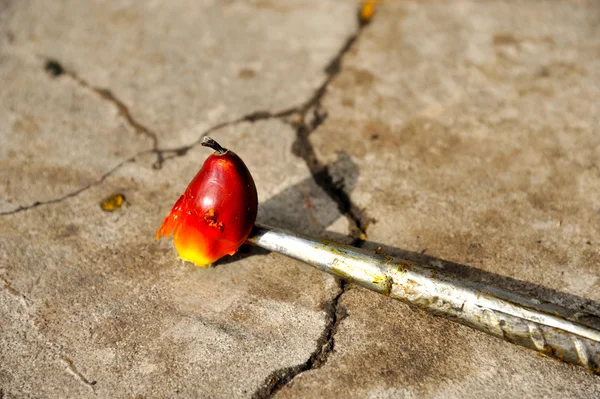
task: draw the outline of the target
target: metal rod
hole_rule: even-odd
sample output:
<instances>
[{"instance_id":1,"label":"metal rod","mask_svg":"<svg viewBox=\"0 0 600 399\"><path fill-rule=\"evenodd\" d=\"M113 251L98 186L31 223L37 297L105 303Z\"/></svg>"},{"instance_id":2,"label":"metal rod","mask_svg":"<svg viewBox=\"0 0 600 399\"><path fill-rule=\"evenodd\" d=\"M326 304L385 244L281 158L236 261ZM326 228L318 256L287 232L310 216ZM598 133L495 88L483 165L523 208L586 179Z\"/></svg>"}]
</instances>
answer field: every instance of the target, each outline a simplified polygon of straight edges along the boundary
<instances>
[{"instance_id":1,"label":"metal rod","mask_svg":"<svg viewBox=\"0 0 600 399\"><path fill-rule=\"evenodd\" d=\"M600 326L600 317L587 315L586 324L574 320L574 311L555 305L549 306L537 300L472 282L455 279L427 266L333 242L309 237L280 229L257 225L246 242L304 262L318 269L398 300L402 301L516 344L526 347L568 363L579 365L596 374L600 374L600 330L592 326Z\"/></svg>"}]
</instances>

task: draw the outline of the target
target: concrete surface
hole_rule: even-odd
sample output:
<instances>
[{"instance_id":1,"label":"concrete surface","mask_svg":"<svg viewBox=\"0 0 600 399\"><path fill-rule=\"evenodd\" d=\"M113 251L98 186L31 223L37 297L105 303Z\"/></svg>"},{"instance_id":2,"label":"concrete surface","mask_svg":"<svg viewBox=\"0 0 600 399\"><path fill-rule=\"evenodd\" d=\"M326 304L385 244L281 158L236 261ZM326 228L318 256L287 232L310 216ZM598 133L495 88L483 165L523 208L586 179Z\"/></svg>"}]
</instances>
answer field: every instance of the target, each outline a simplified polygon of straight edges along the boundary
<instances>
[{"instance_id":1,"label":"concrete surface","mask_svg":"<svg viewBox=\"0 0 600 399\"><path fill-rule=\"evenodd\" d=\"M238 153L252 170L259 193L261 222L419 259L459 274L600 315L600 4L596 1L528 1L382 2L371 24L359 30L356 19L357 1L293 1L55 2L3 0L0 9L0 398L107 397L136 398L171 397L461 397L599 398L600 377L344 283L288 259L249 248L207 270L180 263L169 241L154 242L154 232L209 152L195 143L206 132ZM113 212L103 212L99 203L116 193L125 195L125 204Z\"/></svg>"}]
</instances>

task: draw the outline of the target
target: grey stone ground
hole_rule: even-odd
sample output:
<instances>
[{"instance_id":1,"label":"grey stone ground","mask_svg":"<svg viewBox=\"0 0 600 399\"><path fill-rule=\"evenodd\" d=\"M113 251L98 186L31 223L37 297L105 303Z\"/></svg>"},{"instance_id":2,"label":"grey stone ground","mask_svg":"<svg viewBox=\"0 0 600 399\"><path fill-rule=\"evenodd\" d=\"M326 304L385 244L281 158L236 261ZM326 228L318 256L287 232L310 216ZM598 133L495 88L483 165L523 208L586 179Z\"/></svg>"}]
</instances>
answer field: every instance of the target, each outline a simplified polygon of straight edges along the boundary
<instances>
[{"instance_id":1,"label":"grey stone ground","mask_svg":"<svg viewBox=\"0 0 600 399\"><path fill-rule=\"evenodd\" d=\"M596 1L524 1L382 2L373 23L360 30L356 21L356 1L207 1L203 2L5 1L0 2L0 398L89 397L151 398L156 397L465 397L600 397L600 377L338 281L292 260L250 249L208 270L180 263L169 241L154 242L155 231L209 152L193 143L207 132L243 157L254 175L261 202L259 221L299 231L431 261L439 258L478 268L470 276L571 306L586 298L590 309L600 314L600 3ZM114 193L125 194L126 205L112 213L101 211L100 201Z\"/></svg>"}]
</instances>

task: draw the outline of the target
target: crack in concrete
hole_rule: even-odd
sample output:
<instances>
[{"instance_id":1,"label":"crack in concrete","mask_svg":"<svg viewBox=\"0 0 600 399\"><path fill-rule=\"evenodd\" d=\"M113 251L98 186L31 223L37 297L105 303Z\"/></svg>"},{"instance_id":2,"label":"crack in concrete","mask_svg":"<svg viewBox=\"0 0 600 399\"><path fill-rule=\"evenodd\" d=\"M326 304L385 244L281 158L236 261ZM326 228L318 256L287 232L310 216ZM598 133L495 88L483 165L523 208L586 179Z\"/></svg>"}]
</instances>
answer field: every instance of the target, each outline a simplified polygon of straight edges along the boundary
<instances>
[{"instance_id":1,"label":"crack in concrete","mask_svg":"<svg viewBox=\"0 0 600 399\"><path fill-rule=\"evenodd\" d=\"M67 76L82 87L91 91L114 106L117 110L120 116L125 119L136 134L140 134L149 138L152 142L152 150L158 150L158 137L156 133L135 119L129 109L129 107L108 89L95 86L91 84L72 70L65 68L59 61L50 58L46 58L45 70L53 77ZM157 159L157 165L162 163L161 152L156 151Z\"/></svg>"},{"instance_id":2,"label":"crack in concrete","mask_svg":"<svg viewBox=\"0 0 600 399\"><path fill-rule=\"evenodd\" d=\"M193 142L187 145L173 148L152 148L141 151L122 161L105 173L98 179L78 189L64 195L60 197L45 201L37 201L29 205L22 205L12 210L0 212L0 216L11 215L32 209L41 206L54 204L76 196L84 192L93 187L101 184L110 176L126 164L131 162L135 162L138 157L149 154L157 154L157 160L153 165L153 169L161 169L165 162L171 159L184 156L192 149L200 144L203 138L208 135L223 128L245 122L252 123L261 120L283 118L295 112L297 108L290 108L278 112L266 111L256 111L233 120L219 123L209 128L198 138Z\"/></svg>"},{"instance_id":3,"label":"crack in concrete","mask_svg":"<svg viewBox=\"0 0 600 399\"><path fill-rule=\"evenodd\" d=\"M315 182L336 204L340 213L348 219L351 235L355 240L358 246L362 245L366 237L366 230L371 219L367 216L366 212L355 204L345 190L343 180L336 182L333 177L329 169L328 165L323 164L317 157L314 147L310 141L309 136L325 119L326 115L318 103L313 110L313 119L307 123L303 120L296 124L296 140L292 149L293 153L304 160Z\"/></svg>"},{"instance_id":4,"label":"crack in concrete","mask_svg":"<svg viewBox=\"0 0 600 399\"><path fill-rule=\"evenodd\" d=\"M29 298L21 293L13 287L11 283L3 277L0 277L0 281L6 289L10 295L14 296L18 298L22 301L25 307L28 308L31 302Z\"/></svg>"},{"instance_id":5,"label":"crack in concrete","mask_svg":"<svg viewBox=\"0 0 600 399\"><path fill-rule=\"evenodd\" d=\"M304 160L315 182L337 205L338 209L349 221L351 234L354 238L357 246L361 246L366 238L366 230L371 219L367 215L365 211L352 202L348 194L344 189L343 181L335 182L327 165L323 164L318 158L309 137L327 118L327 112L323 107L321 103L329 85L340 72L343 58L349 51L358 39L365 25L361 23L356 33L350 36L325 69L327 77L310 98L303 106L299 107L295 117L287 122L296 129L296 139L292 148L293 153ZM309 115L312 110L312 120L307 120Z\"/></svg>"},{"instance_id":6,"label":"crack in concrete","mask_svg":"<svg viewBox=\"0 0 600 399\"><path fill-rule=\"evenodd\" d=\"M124 165L130 162L134 162L137 157L143 154L152 152L152 150L145 150L121 162L104 174L98 179L92 182L87 185L60 197L45 201L37 201L32 204L24 206L20 206L12 210L0 212L0 216L11 215L33 209L41 206L58 203L65 200L76 196L95 186L99 185L105 181L108 177L114 173Z\"/></svg>"},{"instance_id":7,"label":"crack in concrete","mask_svg":"<svg viewBox=\"0 0 600 399\"><path fill-rule=\"evenodd\" d=\"M350 226L350 232L354 239L351 245L361 247L367 238L367 226L372 220L368 217L365 211L352 202L349 195L344 189L343 182L339 183L335 182L327 165L323 164L318 158L314 147L310 141L309 136L327 119L327 113L321 103L329 85L337 75L341 72L343 59L358 39L368 21L359 20L359 26L357 32L349 37L344 44L325 69L327 76L324 81L304 104L295 111L295 118L290 118L287 122L296 129L296 140L293 145L292 152L304 160L315 182L337 205L340 212L348 219ZM324 365L335 348L335 336L340 324L347 316L346 310L339 305L340 300L347 289L347 284L345 280L339 279L339 292L325 305L326 313L326 326L317 341L317 348L311 354L305 363L276 370L270 374L252 396L253 399L271 398L295 378L306 371L317 369ZM309 115L312 110L312 120L307 120Z\"/></svg>"},{"instance_id":8,"label":"crack in concrete","mask_svg":"<svg viewBox=\"0 0 600 399\"><path fill-rule=\"evenodd\" d=\"M73 361L67 357L60 355L60 359L66 366L68 371L78 380L90 388L95 393L95 386L97 382L94 380L90 381L77 369Z\"/></svg>"},{"instance_id":9,"label":"crack in concrete","mask_svg":"<svg viewBox=\"0 0 600 399\"><path fill-rule=\"evenodd\" d=\"M123 117L136 133L142 134L152 139L152 147L137 153L119 163L96 180L82 187L57 198L45 201L37 201L29 205L22 205L12 210L0 212L0 216L11 215L32 209L41 206L54 204L76 196L95 186L99 185L124 165L130 162L135 162L138 157L147 154L156 154L156 160L153 165L153 169L161 169L165 162L170 159L184 156L192 149L201 143L202 139L211 133L226 127L245 122L252 123L261 120L283 118L297 111L297 107L290 108L275 112L262 110L253 112L233 120L219 123L207 129L200 137L190 144L173 148L160 148L157 135L153 131L134 119L128 107L109 90L93 86L73 72L64 68L61 63L53 59L45 58L46 62L44 69L52 76L56 77L66 75L83 87L90 90L115 106L119 113Z\"/></svg>"},{"instance_id":10,"label":"crack in concrete","mask_svg":"<svg viewBox=\"0 0 600 399\"><path fill-rule=\"evenodd\" d=\"M43 339L43 336L40 332L39 327L29 313L27 311L27 324L24 326L30 326L33 330L36 336L40 337L40 340L45 341L50 349L65 365L70 374L71 374L79 381L83 383L91 389L95 393L94 387L97 382L94 380L90 381L78 370L73 361L60 353L62 350L62 346L47 340ZM16 290L8 280L3 277L0 277L0 281L10 295L17 297L23 302L25 308L29 309L31 301L28 297ZM0 399L2 399L1 394Z\"/></svg>"},{"instance_id":11,"label":"crack in concrete","mask_svg":"<svg viewBox=\"0 0 600 399\"><path fill-rule=\"evenodd\" d=\"M92 85L72 70L65 69L61 63L54 59L48 58L46 60L45 70L52 76L57 77L63 75L67 76L83 87L93 92L116 107L120 116L124 118L131 127L137 134L141 134L151 139L152 145L150 152L156 155L157 159L153 166L156 169L160 169L166 160L176 157L185 155L188 151L198 145L207 134L222 128L244 122L251 122L274 118L281 118L289 115L297 111L297 107L294 107L276 112L262 110L253 112L235 120L220 123L210 128L206 131L196 140L190 144L171 149L160 149L159 144L158 135L153 131L135 119L126 104L113 94L111 90L94 86ZM170 154L167 159L164 154Z\"/></svg>"},{"instance_id":12,"label":"crack in concrete","mask_svg":"<svg viewBox=\"0 0 600 399\"><path fill-rule=\"evenodd\" d=\"M278 119L286 117L296 112L297 107L290 108L275 112L262 110L260 111L254 111L239 118L230 121L222 122L211 127L201 134L196 140L189 144L178 147L167 149L161 149L157 148L155 151L162 153L162 161L161 165L168 160L173 158L185 156L190 150L199 145L206 136L220 129L242 123L253 123L261 120L274 119Z\"/></svg>"},{"instance_id":13,"label":"crack in concrete","mask_svg":"<svg viewBox=\"0 0 600 399\"><path fill-rule=\"evenodd\" d=\"M306 371L320 368L327 362L329 355L333 352L335 345L335 335L340 324L347 316L345 308L339 306L340 299L346 291L347 283L340 279L339 282L339 289L335 296L325 304L326 318L326 325L320 337L318 338L316 348L311 354L307 361L298 365L276 370L268 376L263 384L252 396L253 399L257 399L270 398L293 379L298 375Z\"/></svg>"}]
</instances>

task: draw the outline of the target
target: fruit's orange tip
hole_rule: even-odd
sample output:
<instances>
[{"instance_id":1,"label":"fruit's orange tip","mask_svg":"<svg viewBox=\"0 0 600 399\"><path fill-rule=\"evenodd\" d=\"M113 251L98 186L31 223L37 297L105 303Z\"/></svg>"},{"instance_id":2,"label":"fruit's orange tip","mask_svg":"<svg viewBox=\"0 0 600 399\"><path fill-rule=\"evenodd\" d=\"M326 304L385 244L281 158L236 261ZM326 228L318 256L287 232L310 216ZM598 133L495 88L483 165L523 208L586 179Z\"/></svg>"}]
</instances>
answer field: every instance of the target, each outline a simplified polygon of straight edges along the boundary
<instances>
[{"instance_id":1,"label":"fruit's orange tip","mask_svg":"<svg viewBox=\"0 0 600 399\"><path fill-rule=\"evenodd\" d=\"M159 240L162 236L167 237L171 235L173 231L174 226L170 222L170 214L163 222L161 226L158 230L156 234L156 240Z\"/></svg>"}]
</instances>

